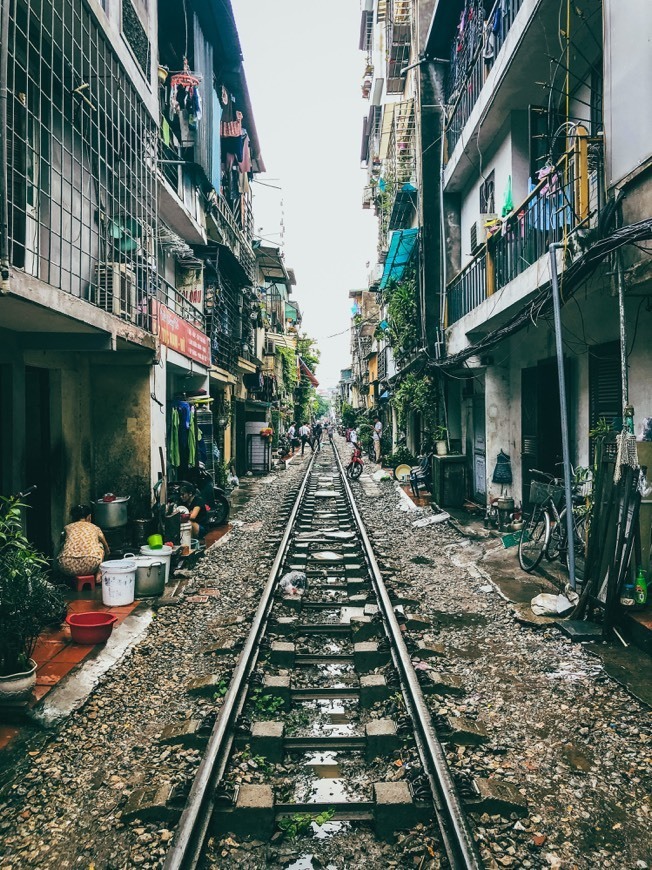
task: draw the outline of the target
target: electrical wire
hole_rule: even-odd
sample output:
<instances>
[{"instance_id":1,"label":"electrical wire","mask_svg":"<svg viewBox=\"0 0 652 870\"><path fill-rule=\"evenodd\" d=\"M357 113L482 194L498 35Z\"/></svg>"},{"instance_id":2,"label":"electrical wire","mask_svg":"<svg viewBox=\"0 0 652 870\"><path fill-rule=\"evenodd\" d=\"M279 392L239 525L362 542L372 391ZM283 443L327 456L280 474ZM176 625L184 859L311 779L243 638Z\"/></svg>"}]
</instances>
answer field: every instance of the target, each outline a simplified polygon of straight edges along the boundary
<instances>
[{"instance_id":1,"label":"electrical wire","mask_svg":"<svg viewBox=\"0 0 652 870\"><path fill-rule=\"evenodd\" d=\"M652 241L652 217L640 222L616 229L608 236L594 243L591 248L567 267L564 272L567 292L564 300L565 304L595 270L610 254L626 245L641 241ZM540 315L550 307L552 300L550 282L547 282L537 293L531 303L511 317L504 326L462 351L440 360L431 361L431 365L441 369L457 367L471 357L479 354L497 345L506 338L518 331L530 320L534 323L533 316L535 311Z\"/></svg>"}]
</instances>

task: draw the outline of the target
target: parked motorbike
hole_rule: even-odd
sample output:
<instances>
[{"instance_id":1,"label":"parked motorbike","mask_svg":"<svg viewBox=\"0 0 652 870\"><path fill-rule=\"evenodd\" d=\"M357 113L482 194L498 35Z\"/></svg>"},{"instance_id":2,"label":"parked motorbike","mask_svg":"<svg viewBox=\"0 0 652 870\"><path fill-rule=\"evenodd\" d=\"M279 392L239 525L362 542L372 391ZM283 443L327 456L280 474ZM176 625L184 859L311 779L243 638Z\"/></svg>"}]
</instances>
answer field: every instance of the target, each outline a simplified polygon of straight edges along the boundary
<instances>
[{"instance_id":1,"label":"parked motorbike","mask_svg":"<svg viewBox=\"0 0 652 870\"><path fill-rule=\"evenodd\" d=\"M230 502L225 490L214 484L211 476L201 468L193 473L189 473L188 477L194 478L187 482L196 487L201 498L209 510L206 523L209 528L217 528L227 523L230 511ZM181 505L180 491L182 484L187 481L178 481L169 485L168 490L168 506L172 505L176 506Z\"/></svg>"},{"instance_id":2,"label":"parked motorbike","mask_svg":"<svg viewBox=\"0 0 652 870\"><path fill-rule=\"evenodd\" d=\"M357 480L362 473L364 465L362 457L362 451L360 445L356 443L349 463L346 468L347 477L352 480Z\"/></svg>"}]
</instances>

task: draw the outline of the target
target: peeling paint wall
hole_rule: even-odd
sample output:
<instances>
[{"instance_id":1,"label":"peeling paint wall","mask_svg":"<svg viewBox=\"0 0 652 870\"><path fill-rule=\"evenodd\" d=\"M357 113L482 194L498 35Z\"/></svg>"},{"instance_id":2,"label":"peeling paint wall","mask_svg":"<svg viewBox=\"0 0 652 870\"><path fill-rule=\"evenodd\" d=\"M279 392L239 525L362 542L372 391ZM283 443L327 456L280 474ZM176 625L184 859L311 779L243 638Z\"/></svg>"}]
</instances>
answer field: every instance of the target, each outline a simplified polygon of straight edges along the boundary
<instances>
[{"instance_id":1,"label":"peeling paint wall","mask_svg":"<svg viewBox=\"0 0 652 870\"><path fill-rule=\"evenodd\" d=\"M91 400L92 436L92 460L94 491L93 496L97 497L106 492L131 496L130 515L134 517L149 516L151 455L150 432L150 374L148 365L94 365L91 370L92 396Z\"/></svg>"}]
</instances>

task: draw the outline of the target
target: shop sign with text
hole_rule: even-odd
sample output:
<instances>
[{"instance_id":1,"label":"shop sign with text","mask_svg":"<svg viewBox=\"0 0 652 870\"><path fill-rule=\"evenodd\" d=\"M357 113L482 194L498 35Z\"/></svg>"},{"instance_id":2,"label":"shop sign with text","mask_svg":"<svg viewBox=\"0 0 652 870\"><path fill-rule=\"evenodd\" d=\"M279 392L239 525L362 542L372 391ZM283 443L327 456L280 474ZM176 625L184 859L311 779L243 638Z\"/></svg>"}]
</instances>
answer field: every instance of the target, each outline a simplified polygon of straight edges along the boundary
<instances>
[{"instance_id":1,"label":"shop sign with text","mask_svg":"<svg viewBox=\"0 0 652 870\"><path fill-rule=\"evenodd\" d=\"M166 306L157 301L153 301L154 313L158 321L158 333L160 342L164 345L210 369L211 362L210 340L202 331L180 317Z\"/></svg>"}]
</instances>

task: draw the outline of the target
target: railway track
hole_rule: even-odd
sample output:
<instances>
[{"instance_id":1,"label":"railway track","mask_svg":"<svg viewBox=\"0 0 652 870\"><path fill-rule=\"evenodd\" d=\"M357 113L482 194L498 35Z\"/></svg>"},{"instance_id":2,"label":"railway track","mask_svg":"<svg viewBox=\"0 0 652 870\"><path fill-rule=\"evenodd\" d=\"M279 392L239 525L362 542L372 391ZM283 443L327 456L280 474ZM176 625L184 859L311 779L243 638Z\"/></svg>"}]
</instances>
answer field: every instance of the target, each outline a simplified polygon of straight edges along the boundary
<instances>
[{"instance_id":1,"label":"railway track","mask_svg":"<svg viewBox=\"0 0 652 870\"><path fill-rule=\"evenodd\" d=\"M259 840L271 836L282 820L323 813L329 820L371 823L380 837L435 817L445 854L452 868L480 868L482 864L458 791L452 778L423 693L433 687L423 687L413 666L394 608L398 602L390 597L336 449L325 444L320 454L313 455L279 536L278 547L250 632L237 663L183 811L165 865L166 870L185 870L198 865L208 835L218 833L252 834ZM299 777L295 783L274 789L274 781L233 786L229 767L245 745L253 757L278 764L288 757L299 760L299 769L327 771L326 779ZM419 754L404 780L384 782L378 757L392 758L400 750ZM309 587L304 596L283 596L279 580L292 569L306 573ZM367 769L365 778L346 772Z\"/></svg>"}]
</instances>

